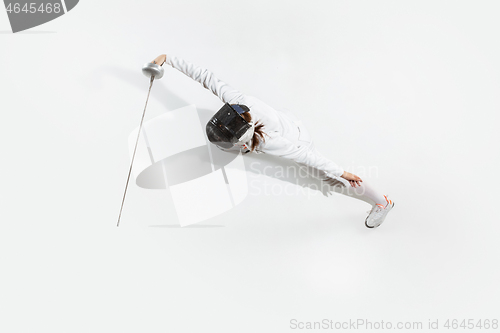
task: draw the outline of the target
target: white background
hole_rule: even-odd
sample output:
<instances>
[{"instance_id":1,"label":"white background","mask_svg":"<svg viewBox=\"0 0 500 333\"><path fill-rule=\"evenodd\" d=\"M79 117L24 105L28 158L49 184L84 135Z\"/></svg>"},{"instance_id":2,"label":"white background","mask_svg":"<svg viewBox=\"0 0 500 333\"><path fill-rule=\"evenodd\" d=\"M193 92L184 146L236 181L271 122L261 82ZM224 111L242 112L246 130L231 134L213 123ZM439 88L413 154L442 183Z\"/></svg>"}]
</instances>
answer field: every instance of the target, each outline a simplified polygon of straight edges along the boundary
<instances>
[{"instance_id":1,"label":"white background","mask_svg":"<svg viewBox=\"0 0 500 333\"><path fill-rule=\"evenodd\" d=\"M498 167L500 63L498 1L444 1L109 1L83 0L65 16L25 32L11 34L6 12L0 9L0 101L1 117L0 248L0 332L289 332L291 318L302 322L323 320L419 321L455 319L499 319ZM131 181L119 229L116 224L130 161L127 144L128 134L139 124L149 83L140 71L142 64L166 52L212 70L221 80L276 107L291 109L306 123L322 153L353 173L361 167L375 166L379 174L365 177L397 203L380 229L365 228L367 204L341 195L250 195L243 204L229 212L193 227L178 228L167 191L141 189ZM206 89L170 67L163 78L153 85L147 119L189 104L215 111L223 104ZM282 186L281 180L261 175L259 184Z\"/></svg>"}]
</instances>

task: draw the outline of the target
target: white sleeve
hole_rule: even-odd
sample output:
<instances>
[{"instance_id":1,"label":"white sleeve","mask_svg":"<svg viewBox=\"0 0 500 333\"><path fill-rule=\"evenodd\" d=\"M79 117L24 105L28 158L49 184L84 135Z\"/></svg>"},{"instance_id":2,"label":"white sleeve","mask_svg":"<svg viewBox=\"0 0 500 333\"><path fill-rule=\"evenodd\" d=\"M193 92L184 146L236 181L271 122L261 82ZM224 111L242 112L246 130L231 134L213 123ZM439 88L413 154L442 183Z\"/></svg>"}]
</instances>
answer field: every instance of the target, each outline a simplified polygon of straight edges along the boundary
<instances>
[{"instance_id":1,"label":"white sleeve","mask_svg":"<svg viewBox=\"0 0 500 333\"><path fill-rule=\"evenodd\" d=\"M234 104L238 104L243 101L245 96L239 91L233 88L215 77L213 73L208 70L187 62L180 58L172 55L167 55L165 63L180 71L193 79L203 85L203 87L209 89L225 103Z\"/></svg>"},{"instance_id":2,"label":"white sleeve","mask_svg":"<svg viewBox=\"0 0 500 333\"><path fill-rule=\"evenodd\" d=\"M273 155L293 160L297 163L312 167L320 171L320 173L327 177L335 176L339 177L343 174L344 170L332 161L313 150L311 150L304 146L299 147L295 145L289 140L281 136L271 136L263 146L262 151L267 154Z\"/></svg>"}]
</instances>

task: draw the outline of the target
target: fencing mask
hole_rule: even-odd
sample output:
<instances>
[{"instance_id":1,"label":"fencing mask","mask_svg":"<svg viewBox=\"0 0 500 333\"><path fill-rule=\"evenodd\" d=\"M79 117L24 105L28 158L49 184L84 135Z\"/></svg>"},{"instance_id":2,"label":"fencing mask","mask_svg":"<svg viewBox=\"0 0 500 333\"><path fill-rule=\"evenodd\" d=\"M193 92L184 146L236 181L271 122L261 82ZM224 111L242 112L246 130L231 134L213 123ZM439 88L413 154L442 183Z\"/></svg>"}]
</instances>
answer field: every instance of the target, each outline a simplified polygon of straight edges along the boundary
<instances>
[{"instance_id":1,"label":"fencing mask","mask_svg":"<svg viewBox=\"0 0 500 333\"><path fill-rule=\"evenodd\" d=\"M254 126L253 122L248 122L240 115L250 110L244 105L238 105L225 103L223 107L209 120L206 126L206 130L207 136L210 142L222 148L228 149L234 146L244 147L246 143L252 139L254 132Z\"/></svg>"}]
</instances>

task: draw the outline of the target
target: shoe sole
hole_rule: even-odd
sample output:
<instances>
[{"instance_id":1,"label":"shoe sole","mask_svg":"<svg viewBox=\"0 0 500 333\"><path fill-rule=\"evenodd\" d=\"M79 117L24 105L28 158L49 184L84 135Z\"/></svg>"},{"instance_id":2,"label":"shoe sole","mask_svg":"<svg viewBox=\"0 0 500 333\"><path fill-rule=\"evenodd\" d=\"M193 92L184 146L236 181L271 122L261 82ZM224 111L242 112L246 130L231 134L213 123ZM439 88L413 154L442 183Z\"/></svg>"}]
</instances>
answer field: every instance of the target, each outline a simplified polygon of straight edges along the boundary
<instances>
[{"instance_id":1,"label":"shoe sole","mask_svg":"<svg viewBox=\"0 0 500 333\"><path fill-rule=\"evenodd\" d=\"M371 226L367 225L367 222L368 216L365 220L365 226L368 228L375 228L380 226L383 222L376 226ZM391 210L394 208L395 204L393 201L392 205Z\"/></svg>"}]
</instances>

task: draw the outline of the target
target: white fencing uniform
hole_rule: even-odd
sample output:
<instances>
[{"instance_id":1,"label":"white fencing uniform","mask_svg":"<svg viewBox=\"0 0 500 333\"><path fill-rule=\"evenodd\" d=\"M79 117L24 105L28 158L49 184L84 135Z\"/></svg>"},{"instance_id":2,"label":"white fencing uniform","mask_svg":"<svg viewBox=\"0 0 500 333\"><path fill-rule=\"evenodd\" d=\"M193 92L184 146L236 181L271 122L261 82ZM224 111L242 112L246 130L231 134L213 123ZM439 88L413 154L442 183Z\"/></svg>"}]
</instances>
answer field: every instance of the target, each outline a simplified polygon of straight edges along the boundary
<instances>
[{"instance_id":1,"label":"white fencing uniform","mask_svg":"<svg viewBox=\"0 0 500 333\"><path fill-rule=\"evenodd\" d=\"M332 185L347 185L347 181L340 177L345 170L319 153L315 148L310 135L301 122L292 115L276 110L255 97L246 95L228 85L217 78L208 70L187 62L177 56L167 55L166 62L168 64L202 84L205 88L209 89L225 103L245 105L250 108L253 123L259 122L264 124L263 131L268 135L264 136L265 140L256 147L254 151L258 153L265 153L293 160L299 165L307 168L308 172L315 177L328 182Z\"/></svg>"}]
</instances>

